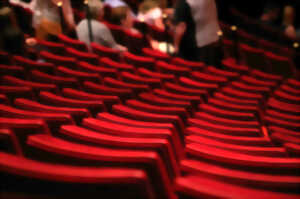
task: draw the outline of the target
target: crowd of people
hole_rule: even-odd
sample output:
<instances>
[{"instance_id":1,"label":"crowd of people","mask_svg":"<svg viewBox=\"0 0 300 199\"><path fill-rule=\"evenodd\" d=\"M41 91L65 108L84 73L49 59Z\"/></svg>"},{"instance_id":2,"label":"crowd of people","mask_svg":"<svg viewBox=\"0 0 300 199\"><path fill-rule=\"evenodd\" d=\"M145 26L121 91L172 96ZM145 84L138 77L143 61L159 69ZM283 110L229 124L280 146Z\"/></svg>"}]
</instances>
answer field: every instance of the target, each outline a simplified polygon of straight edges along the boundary
<instances>
[{"instance_id":1,"label":"crowd of people","mask_svg":"<svg viewBox=\"0 0 300 199\"><path fill-rule=\"evenodd\" d=\"M117 43L106 23L114 24L133 34L140 34L139 30L135 29L134 25L134 21L140 21L159 28L164 31L170 31L173 35L173 43L169 45L174 49L174 54L188 60L198 61L202 61L210 65L214 65L218 66L218 60L221 60L221 54L218 32L220 30L218 18L217 7L215 0L176 0L172 1L162 0L145 0L140 2L135 13L125 1L121 0L89 0L83 2L88 2L85 8L86 17L75 23L71 0L7 0L7 4L1 2L0 16L1 30L0 47L5 50L14 54L22 54L25 38L15 19L14 14L8 3L17 4L33 12L32 26L35 30L35 34L30 36L39 40L54 40L60 34L69 34L74 33L75 37L89 45L92 42L98 43L105 46L123 51L129 50L125 46ZM293 25L295 18L295 12L292 6L286 5L283 10L281 27L283 32L290 38L295 39L299 36L300 31L296 29ZM260 18L261 22L271 25L276 25L281 10L273 4L268 4ZM146 38L148 39L151 47L157 48L157 42L148 35ZM104 18L105 7L109 7L109 17ZM166 22L166 18L171 20ZM32 38L27 41L33 41Z\"/></svg>"}]
</instances>

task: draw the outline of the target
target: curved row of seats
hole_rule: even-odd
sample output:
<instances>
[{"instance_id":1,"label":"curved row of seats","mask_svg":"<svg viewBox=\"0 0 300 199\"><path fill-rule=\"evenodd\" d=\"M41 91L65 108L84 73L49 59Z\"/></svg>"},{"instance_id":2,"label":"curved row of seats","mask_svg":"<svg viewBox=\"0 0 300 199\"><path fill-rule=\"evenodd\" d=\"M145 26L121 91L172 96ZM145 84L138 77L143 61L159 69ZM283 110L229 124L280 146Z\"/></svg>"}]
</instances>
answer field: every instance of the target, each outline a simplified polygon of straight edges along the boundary
<instances>
[{"instance_id":1,"label":"curved row of seats","mask_svg":"<svg viewBox=\"0 0 300 199\"><path fill-rule=\"evenodd\" d=\"M222 60L222 69L196 62L192 62L178 58L147 48L141 49L142 55L131 52L121 53L97 44L92 45L93 53L86 51L82 44L63 42L58 43L39 41L39 45L36 49L37 61L24 56L13 56L1 51L0 120L0 174L4 182L3 195L8 198L29 196L39 198L83 197L120 198L195 198L207 197L238 198L242 193L245 198L299 198L300 175L299 109L300 85L299 79L267 73L236 62L231 58ZM51 188L58 189L52 193Z\"/></svg>"}]
</instances>

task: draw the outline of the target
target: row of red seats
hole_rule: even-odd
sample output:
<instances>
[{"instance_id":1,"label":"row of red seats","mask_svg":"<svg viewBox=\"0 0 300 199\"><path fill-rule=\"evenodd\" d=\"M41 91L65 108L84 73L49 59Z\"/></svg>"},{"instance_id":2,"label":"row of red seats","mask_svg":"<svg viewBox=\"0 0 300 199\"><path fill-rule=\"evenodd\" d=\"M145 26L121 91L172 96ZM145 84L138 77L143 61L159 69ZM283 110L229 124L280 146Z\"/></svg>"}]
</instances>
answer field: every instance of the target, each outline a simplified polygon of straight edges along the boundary
<instances>
[{"instance_id":1,"label":"row of red seats","mask_svg":"<svg viewBox=\"0 0 300 199\"><path fill-rule=\"evenodd\" d=\"M41 196L43 192L32 191L28 185L12 186L19 178L30 180L31 185L39 185L47 196L54 198L62 194L78 197L68 190L79 186L82 194L102 194L103 198L120 197L121 193L123 198L162 198L237 197L242 192L246 197L291 198L298 198L299 174L298 142L286 140L278 143L274 129L285 135L298 135L297 117L297 100L299 96L299 80L270 74L239 65L229 59L223 61L224 69L171 57L165 54L148 49L143 49L143 56L126 53L108 58L108 54L94 54L72 49L58 43L65 50L63 54L58 55L48 47L38 54L42 62L22 57L6 55L0 58L6 61L6 65L1 66L1 120L1 152L5 158L2 162L1 173L7 180L5 193L8 197L26 193ZM286 113L280 111L291 123L269 121L269 107L282 108L282 104L289 108ZM49 193L48 185L62 186L54 195ZM65 182L64 178L73 180ZM87 168L92 172L87 174ZM103 174L110 171L114 173Z\"/></svg>"}]
</instances>

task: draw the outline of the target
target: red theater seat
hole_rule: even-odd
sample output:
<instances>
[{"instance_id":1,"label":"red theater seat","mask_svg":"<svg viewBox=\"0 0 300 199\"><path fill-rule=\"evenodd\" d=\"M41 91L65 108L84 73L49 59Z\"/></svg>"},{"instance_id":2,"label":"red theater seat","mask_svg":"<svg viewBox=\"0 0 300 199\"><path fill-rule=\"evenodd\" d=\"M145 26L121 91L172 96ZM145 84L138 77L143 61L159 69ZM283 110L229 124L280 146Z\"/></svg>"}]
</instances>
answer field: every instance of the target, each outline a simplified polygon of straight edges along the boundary
<instances>
[{"instance_id":1,"label":"red theater seat","mask_svg":"<svg viewBox=\"0 0 300 199\"><path fill-rule=\"evenodd\" d=\"M79 83L77 79L73 77L66 77L54 75L51 75L38 70L32 70L30 74L30 79L34 80L32 81L36 81L40 82L54 84L59 87L61 88L64 87L73 87L77 88L79 87Z\"/></svg>"},{"instance_id":2,"label":"red theater seat","mask_svg":"<svg viewBox=\"0 0 300 199\"><path fill-rule=\"evenodd\" d=\"M197 175L200 177L205 176L209 179L214 179L232 184L261 189L262 190L266 190L278 192L297 192L297 189L300 178L297 176L282 176L274 174L270 175L271 174L264 174L253 172L241 171L236 169L228 168L222 166L195 160L188 159L181 161L181 166L183 171L189 174Z\"/></svg>"},{"instance_id":3,"label":"red theater seat","mask_svg":"<svg viewBox=\"0 0 300 199\"><path fill-rule=\"evenodd\" d=\"M46 51L50 51L50 52L55 54L64 55L65 53L65 45L61 43L47 41L45 40L38 40L38 44L41 45L42 49Z\"/></svg>"},{"instance_id":4,"label":"red theater seat","mask_svg":"<svg viewBox=\"0 0 300 199\"><path fill-rule=\"evenodd\" d=\"M77 65L77 69L81 71L92 73L96 73L100 75L102 77L107 77L105 76L114 77L116 78L118 76L117 71L117 69L104 67L105 66L96 65L92 65L86 62L78 62Z\"/></svg>"},{"instance_id":5,"label":"red theater seat","mask_svg":"<svg viewBox=\"0 0 300 199\"><path fill-rule=\"evenodd\" d=\"M171 82L175 80L175 76L172 74L166 74L158 72L156 72L149 70L145 68L138 68L137 71L138 74L142 76L154 78L160 79L162 81L171 81Z\"/></svg>"},{"instance_id":6,"label":"red theater seat","mask_svg":"<svg viewBox=\"0 0 300 199\"><path fill-rule=\"evenodd\" d=\"M118 50L104 46L101 45L97 43L93 43L93 41L90 45L92 49L93 53L94 53L101 57L108 57L113 60L115 61L119 61L120 59L120 53L122 53Z\"/></svg>"},{"instance_id":7,"label":"red theater seat","mask_svg":"<svg viewBox=\"0 0 300 199\"><path fill-rule=\"evenodd\" d=\"M203 119L199 119L189 118L188 120L188 124L191 126L197 127L203 129L204 129L215 132L222 133L227 135L240 136L256 137L260 136L260 129L258 128L254 128L238 127L234 127L227 125L217 124L212 121L208 121Z\"/></svg>"},{"instance_id":8,"label":"red theater seat","mask_svg":"<svg viewBox=\"0 0 300 199\"><path fill-rule=\"evenodd\" d=\"M87 52L83 52L75 49L73 48L67 47L65 53L68 56L76 58L78 60L87 62L91 64L97 65L99 64L98 59L99 59L98 55L91 53Z\"/></svg>"},{"instance_id":9,"label":"red theater seat","mask_svg":"<svg viewBox=\"0 0 300 199\"><path fill-rule=\"evenodd\" d=\"M131 169L123 167L116 168L106 167L92 167L74 166L58 164L53 164L32 160L1 152L0 153L1 158L0 163L0 176L6 179L5 184L7 186L1 188L1 195L5 198L22 198L26 197L33 198L47 198L51 199L63 197L73 198L86 197L92 198L96 195L100 195L101 198L122 197L128 197L134 199L142 198L149 199L154 199L154 193L148 177L144 171L137 169ZM74 193L76 189L81 189L81 191ZM39 190L35 189L39 186ZM53 192L53 188L55 188L55 192Z\"/></svg>"},{"instance_id":10,"label":"red theater seat","mask_svg":"<svg viewBox=\"0 0 300 199\"><path fill-rule=\"evenodd\" d=\"M51 53L46 51L41 51L39 54L40 58L57 66L63 66L71 68L75 68L76 66L76 62L77 62L76 58L72 57L70 57L54 54Z\"/></svg>"},{"instance_id":11,"label":"red theater seat","mask_svg":"<svg viewBox=\"0 0 300 199\"><path fill-rule=\"evenodd\" d=\"M230 151L234 151L239 153L253 155L253 156L272 157L287 157L287 155L286 151L283 147L279 147L253 146L246 146L235 144L231 144L216 140L212 138L200 136L186 136L186 142L187 144L191 143L195 143L202 144L218 148L225 149Z\"/></svg>"},{"instance_id":12,"label":"red theater seat","mask_svg":"<svg viewBox=\"0 0 300 199\"><path fill-rule=\"evenodd\" d=\"M144 84L140 84L128 83L121 80L116 79L108 77L105 77L104 80L104 85L106 85L115 88L127 89L131 89L137 93L147 91L151 90L150 89L150 87L148 85Z\"/></svg>"},{"instance_id":13,"label":"red theater seat","mask_svg":"<svg viewBox=\"0 0 300 199\"><path fill-rule=\"evenodd\" d=\"M97 131L93 131L88 129L77 126L67 125L61 126L60 133L61 135L66 137L66 138L75 142L81 143L93 146L101 146L110 148L121 149L140 150L156 152L158 153L166 165L171 179L173 179L179 175L179 169L174 155L174 151L171 146L168 140L159 138L134 138L122 136L112 135L111 134Z\"/></svg>"},{"instance_id":14,"label":"red theater seat","mask_svg":"<svg viewBox=\"0 0 300 199\"><path fill-rule=\"evenodd\" d=\"M191 70L190 69L185 67L172 64L167 63L169 62L163 61L157 61L155 65L157 71L161 72L162 73L169 74L173 74L177 76L188 76Z\"/></svg>"},{"instance_id":15,"label":"red theater seat","mask_svg":"<svg viewBox=\"0 0 300 199\"><path fill-rule=\"evenodd\" d=\"M202 160L209 160L217 164L222 164L226 165L245 170L257 171L272 174L273 172L292 175L295 175L299 169L300 165L300 158L278 157L263 157L243 154L227 150L201 144L196 144L188 144L186 147L187 156L195 159Z\"/></svg>"},{"instance_id":16,"label":"red theater seat","mask_svg":"<svg viewBox=\"0 0 300 199\"><path fill-rule=\"evenodd\" d=\"M64 76L76 78L81 81L89 81L98 82L98 83L102 81L102 77L99 74L90 72L84 72L72 69L66 68L68 67L58 66L56 69L56 73L59 75Z\"/></svg>"},{"instance_id":17,"label":"red theater seat","mask_svg":"<svg viewBox=\"0 0 300 199\"><path fill-rule=\"evenodd\" d=\"M35 70L37 70L48 73L53 73L53 72L55 69L55 65L53 63L43 62L34 61L30 59L24 57L18 56L13 56L13 60L16 65L23 66L26 71Z\"/></svg>"},{"instance_id":18,"label":"red theater seat","mask_svg":"<svg viewBox=\"0 0 300 199\"><path fill-rule=\"evenodd\" d=\"M103 111L107 109L106 108L101 100L81 100L70 98L63 97L49 92L40 92L39 97L40 101L53 106L65 107L78 108L86 108L93 114L95 114L99 112L99 111Z\"/></svg>"},{"instance_id":19,"label":"red theater seat","mask_svg":"<svg viewBox=\"0 0 300 199\"><path fill-rule=\"evenodd\" d=\"M106 95L112 95L117 96L121 99L124 100L129 98L134 95L132 89L126 88L116 88L105 85L99 84L93 83L95 82L89 82L87 81L83 83L83 88L85 91L97 94Z\"/></svg>"},{"instance_id":20,"label":"red theater seat","mask_svg":"<svg viewBox=\"0 0 300 199\"><path fill-rule=\"evenodd\" d=\"M71 47L78 50L87 52L88 50L88 49L85 43L81 41L74 39L71 38L65 35L61 34L58 37L61 42L66 45L66 46Z\"/></svg>"},{"instance_id":21,"label":"red theater seat","mask_svg":"<svg viewBox=\"0 0 300 199\"><path fill-rule=\"evenodd\" d=\"M0 74L3 75L8 75L24 78L25 76L25 72L24 67L20 66L4 65L0 64Z\"/></svg>"},{"instance_id":22,"label":"red theater seat","mask_svg":"<svg viewBox=\"0 0 300 199\"><path fill-rule=\"evenodd\" d=\"M0 148L1 152L6 152L11 154L15 154L19 156L22 156L23 154L20 144L16 136L12 130L8 128L0 128Z\"/></svg>"},{"instance_id":23,"label":"red theater seat","mask_svg":"<svg viewBox=\"0 0 300 199\"><path fill-rule=\"evenodd\" d=\"M187 135L191 135L196 136L192 138L196 140L198 136L211 138L216 140L231 144L233 144L245 146L273 146L273 143L268 138L264 137L256 137L240 136L228 135L216 132L210 131L203 129L195 127L188 127L185 132Z\"/></svg>"},{"instance_id":24,"label":"red theater seat","mask_svg":"<svg viewBox=\"0 0 300 199\"><path fill-rule=\"evenodd\" d=\"M145 68L151 70L155 69L154 68L155 63L155 59L150 57L136 55L129 52L126 52L122 54L125 62L138 68Z\"/></svg>"},{"instance_id":25,"label":"red theater seat","mask_svg":"<svg viewBox=\"0 0 300 199\"><path fill-rule=\"evenodd\" d=\"M121 63L117 61L115 61L107 57L103 57L99 59L100 66L101 65L102 65L108 68L112 68L116 69L120 71L129 71L133 72L135 71L135 67L132 65L127 64L125 63Z\"/></svg>"},{"instance_id":26,"label":"red theater seat","mask_svg":"<svg viewBox=\"0 0 300 199\"><path fill-rule=\"evenodd\" d=\"M15 105L25 110L40 112L53 113L62 113L69 114L73 117L75 121L79 122L80 121L85 117L87 117L91 116L89 111L87 109L83 108L77 108L61 107L45 105L38 102L26 99L21 98L17 98L14 102Z\"/></svg>"},{"instance_id":27,"label":"red theater seat","mask_svg":"<svg viewBox=\"0 0 300 199\"><path fill-rule=\"evenodd\" d=\"M210 198L239 198L242 196L246 199L252 199L254 196L259 199L269 198L278 199L284 198L289 199L295 199L299 197L298 194L293 194L277 192L262 190L264 189L258 189L242 187L241 185L233 185L229 183L222 181L213 179L203 178L196 175L194 176L190 175L185 177L178 178L176 181L175 188L176 192L179 196L179 199L187 199Z\"/></svg>"},{"instance_id":28,"label":"red theater seat","mask_svg":"<svg viewBox=\"0 0 300 199\"><path fill-rule=\"evenodd\" d=\"M57 91L57 86L55 84L51 84L35 82L27 80L25 80L11 76L5 75L7 76L2 76L2 81L7 84L15 86L25 86L30 88L35 91Z\"/></svg>"},{"instance_id":29,"label":"red theater seat","mask_svg":"<svg viewBox=\"0 0 300 199\"><path fill-rule=\"evenodd\" d=\"M152 88L159 88L161 86L161 82L160 79L148 77L144 77L137 74L133 74L132 72L124 72L126 71L120 73L120 75L121 79L126 82L131 83L146 85L148 85Z\"/></svg>"},{"instance_id":30,"label":"red theater seat","mask_svg":"<svg viewBox=\"0 0 300 199\"><path fill-rule=\"evenodd\" d=\"M143 169L149 176L152 186L155 187L155 193L158 198L173 198L175 197L172 192L172 188L164 165L161 159L157 154L153 152L116 149L111 149L103 147L97 147L78 144L56 138L46 135L39 134L28 137L27 144L34 150L31 155L33 157L39 158L40 160L45 159L51 155L53 157L50 162L57 163L71 163L76 165L95 166L109 166L112 168L119 167L136 168ZM64 156L62 160L59 159L60 156ZM39 151L38 155L33 153Z\"/></svg>"}]
</instances>

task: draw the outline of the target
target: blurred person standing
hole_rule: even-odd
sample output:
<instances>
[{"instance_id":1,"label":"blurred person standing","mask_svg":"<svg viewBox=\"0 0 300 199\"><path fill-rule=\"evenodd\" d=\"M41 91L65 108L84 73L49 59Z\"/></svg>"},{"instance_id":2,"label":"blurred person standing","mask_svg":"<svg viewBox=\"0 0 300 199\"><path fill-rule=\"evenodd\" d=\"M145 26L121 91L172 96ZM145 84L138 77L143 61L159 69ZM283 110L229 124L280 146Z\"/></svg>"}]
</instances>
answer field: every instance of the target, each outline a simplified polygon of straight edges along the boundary
<instances>
[{"instance_id":1,"label":"blurred person standing","mask_svg":"<svg viewBox=\"0 0 300 199\"><path fill-rule=\"evenodd\" d=\"M24 33L22 32L18 26L14 13L12 9L4 6L0 10L0 25L1 29L0 36L0 49L11 54L24 55L25 51L25 40Z\"/></svg>"},{"instance_id":2,"label":"blurred person standing","mask_svg":"<svg viewBox=\"0 0 300 199\"><path fill-rule=\"evenodd\" d=\"M33 0L31 3L31 7L34 13L33 20L33 26L36 30L36 37L39 39L47 40L50 34L56 36L62 33L65 28L65 32L69 32L75 29L75 25L73 13L71 5L69 0ZM62 27L63 23L66 27ZM61 7L62 13L61 12L59 7Z\"/></svg>"},{"instance_id":3,"label":"blurred person standing","mask_svg":"<svg viewBox=\"0 0 300 199\"><path fill-rule=\"evenodd\" d=\"M209 65L219 66L221 57L221 49L218 41L219 39L218 32L220 29L218 22L217 10L215 0L177 0L175 7L174 16L174 42L175 52L181 57L188 60L205 62L208 66Z\"/></svg>"}]
</instances>

